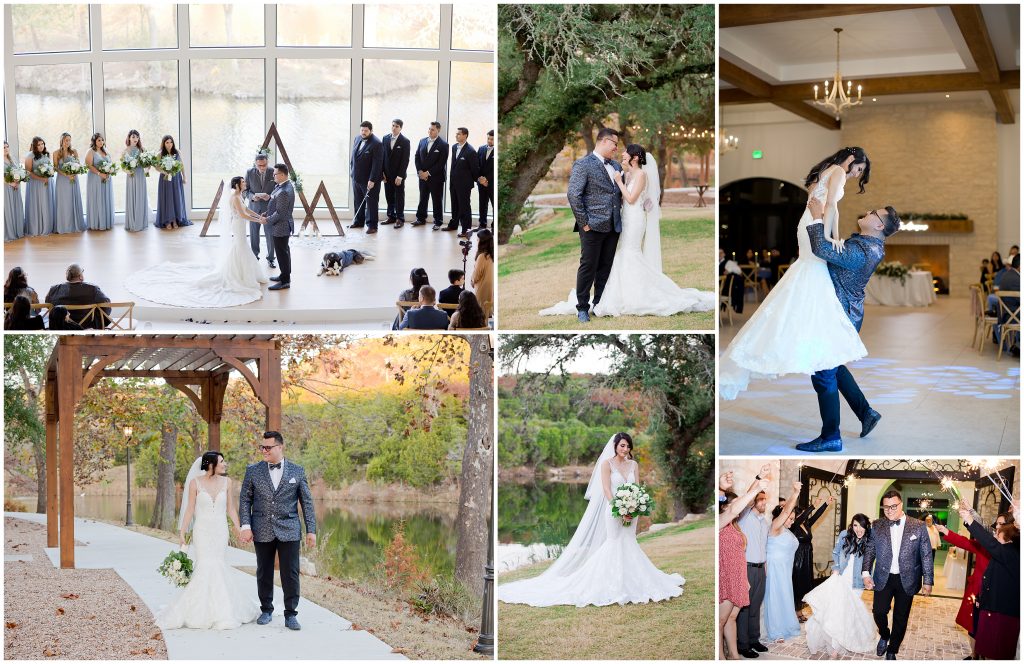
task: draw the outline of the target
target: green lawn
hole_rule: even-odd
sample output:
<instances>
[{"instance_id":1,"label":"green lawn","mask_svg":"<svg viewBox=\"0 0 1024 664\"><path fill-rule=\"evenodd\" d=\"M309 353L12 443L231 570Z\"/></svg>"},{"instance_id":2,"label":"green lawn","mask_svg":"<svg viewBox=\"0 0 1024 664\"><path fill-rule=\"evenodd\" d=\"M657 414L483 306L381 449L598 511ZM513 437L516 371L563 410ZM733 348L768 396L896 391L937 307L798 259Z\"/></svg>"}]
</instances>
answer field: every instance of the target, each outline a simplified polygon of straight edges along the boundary
<instances>
[{"instance_id":1,"label":"green lawn","mask_svg":"<svg viewBox=\"0 0 1024 664\"><path fill-rule=\"evenodd\" d=\"M498 649L500 659L588 659L633 660L656 659L694 660L714 658L715 586L715 540L714 518L706 518L690 524L666 529L657 533L639 536L640 544L655 565L667 573L679 572L686 580L682 595L664 602L579 608L568 606L538 608L514 604L498 603ZM537 575L552 563L546 562L501 575L501 583Z\"/></svg>"},{"instance_id":2,"label":"green lawn","mask_svg":"<svg viewBox=\"0 0 1024 664\"><path fill-rule=\"evenodd\" d=\"M668 317L649 316L593 317L590 324L583 326L572 316L540 317L537 311L565 298L574 286L579 258L578 235L572 232L573 222L571 211L560 208L549 218L532 226L525 232L522 245L517 241L499 247L498 273L499 277L499 320L502 329L628 329L708 330L714 327L714 311L681 314ZM663 270L679 286L713 291L715 287L714 252L714 222L707 209L664 208L661 223Z\"/></svg>"}]
</instances>

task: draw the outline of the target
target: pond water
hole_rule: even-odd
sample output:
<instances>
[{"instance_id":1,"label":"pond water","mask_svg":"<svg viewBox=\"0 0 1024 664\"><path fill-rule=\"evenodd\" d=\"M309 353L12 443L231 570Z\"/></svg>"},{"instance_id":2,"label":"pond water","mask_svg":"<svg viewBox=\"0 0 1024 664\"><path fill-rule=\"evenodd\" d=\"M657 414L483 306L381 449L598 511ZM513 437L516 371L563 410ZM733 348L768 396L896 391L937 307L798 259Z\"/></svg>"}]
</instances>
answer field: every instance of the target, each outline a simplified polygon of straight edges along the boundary
<instances>
[{"instance_id":1,"label":"pond water","mask_svg":"<svg viewBox=\"0 0 1024 664\"><path fill-rule=\"evenodd\" d=\"M329 538L326 559L326 569L318 569L319 573L358 581L368 579L382 559L383 549L390 542L397 524L404 520L406 537L432 575L450 575L454 573L456 541L454 505L418 505L407 503L372 503L317 500L315 504L319 539ZM117 521L125 518L125 496L78 496L75 500L76 515ZM153 513L155 496L133 496L133 516L136 523L147 524Z\"/></svg>"},{"instance_id":2,"label":"pond water","mask_svg":"<svg viewBox=\"0 0 1024 664\"><path fill-rule=\"evenodd\" d=\"M507 571L523 565L555 557L570 540L588 504L584 496L586 484L555 482L537 480L528 483L502 482L498 494L498 519L499 525L497 558L499 571Z\"/></svg>"}]
</instances>

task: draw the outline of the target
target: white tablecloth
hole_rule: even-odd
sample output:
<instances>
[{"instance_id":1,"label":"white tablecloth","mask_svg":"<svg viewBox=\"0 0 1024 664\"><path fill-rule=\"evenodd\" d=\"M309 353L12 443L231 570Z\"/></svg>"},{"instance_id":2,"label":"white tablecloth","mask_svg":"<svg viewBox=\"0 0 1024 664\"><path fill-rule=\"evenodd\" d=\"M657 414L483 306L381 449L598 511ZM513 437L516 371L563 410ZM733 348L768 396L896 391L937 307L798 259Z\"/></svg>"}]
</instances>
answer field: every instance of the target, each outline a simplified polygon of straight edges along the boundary
<instances>
[{"instance_id":1,"label":"white tablecloth","mask_svg":"<svg viewBox=\"0 0 1024 664\"><path fill-rule=\"evenodd\" d=\"M936 300L932 282L932 274L928 272L912 272L906 275L905 283L901 284L900 278L872 275L866 287L865 302L869 304L892 306L928 306Z\"/></svg>"},{"instance_id":2,"label":"white tablecloth","mask_svg":"<svg viewBox=\"0 0 1024 664\"><path fill-rule=\"evenodd\" d=\"M966 573L966 553L962 551L958 550L953 558L952 547L947 555L943 570L946 580L946 590L963 590L965 587Z\"/></svg>"}]
</instances>

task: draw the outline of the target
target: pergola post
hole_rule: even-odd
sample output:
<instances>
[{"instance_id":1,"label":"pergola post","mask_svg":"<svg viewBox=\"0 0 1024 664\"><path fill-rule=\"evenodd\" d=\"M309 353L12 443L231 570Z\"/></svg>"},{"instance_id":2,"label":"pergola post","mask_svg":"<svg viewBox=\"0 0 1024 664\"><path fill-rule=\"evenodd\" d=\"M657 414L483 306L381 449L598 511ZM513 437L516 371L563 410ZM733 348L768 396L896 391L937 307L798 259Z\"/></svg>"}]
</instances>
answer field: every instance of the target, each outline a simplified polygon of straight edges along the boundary
<instances>
[{"instance_id":1,"label":"pergola post","mask_svg":"<svg viewBox=\"0 0 1024 664\"><path fill-rule=\"evenodd\" d=\"M45 450L46 466L45 474L46 500L47 548L55 548L59 545L58 536L59 531L58 512L58 413L56 375L48 372L45 385L45 436L46 446Z\"/></svg>"},{"instance_id":2,"label":"pergola post","mask_svg":"<svg viewBox=\"0 0 1024 664\"><path fill-rule=\"evenodd\" d=\"M206 411L209 415L207 421L209 450L219 451L221 443L221 424L223 413L223 404L229 379L229 373L221 373L213 376L204 383L203 390L203 395Z\"/></svg>"},{"instance_id":3,"label":"pergola post","mask_svg":"<svg viewBox=\"0 0 1024 664\"><path fill-rule=\"evenodd\" d=\"M279 344L275 344L275 347L268 352L269 357L265 364L261 363L261 380L268 388L266 392L267 430L272 431L280 431L282 415L281 404L281 353Z\"/></svg>"},{"instance_id":4,"label":"pergola post","mask_svg":"<svg viewBox=\"0 0 1024 664\"><path fill-rule=\"evenodd\" d=\"M59 532L60 564L61 568L75 568L74 544L75 539L73 478L74 458L74 431L75 411L83 376L79 349L64 343L65 339L58 341L57 354L57 365L58 379L56 388L58 401L59 478Z\"/></svg>"}]
</instances>

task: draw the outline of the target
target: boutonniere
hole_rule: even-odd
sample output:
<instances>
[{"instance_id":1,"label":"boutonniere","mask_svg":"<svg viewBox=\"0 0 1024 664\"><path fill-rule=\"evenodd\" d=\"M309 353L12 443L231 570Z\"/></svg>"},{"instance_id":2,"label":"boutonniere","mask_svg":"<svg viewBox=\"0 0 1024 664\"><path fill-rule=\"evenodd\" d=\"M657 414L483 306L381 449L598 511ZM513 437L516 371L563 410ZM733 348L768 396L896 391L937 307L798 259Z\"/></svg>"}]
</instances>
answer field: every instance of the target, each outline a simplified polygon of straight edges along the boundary
<instances>
[{"instance_id":1,"label":"boutonniere","mask_svg":"<svg viewBox=\"0 0 1024 664\"><path fill-rule=\"evenodd\" d=\"M291 478L290 478L288 483L291 484L295 484L296 482L295 478L293 477Z\"/></svg>"}]
</instances>

